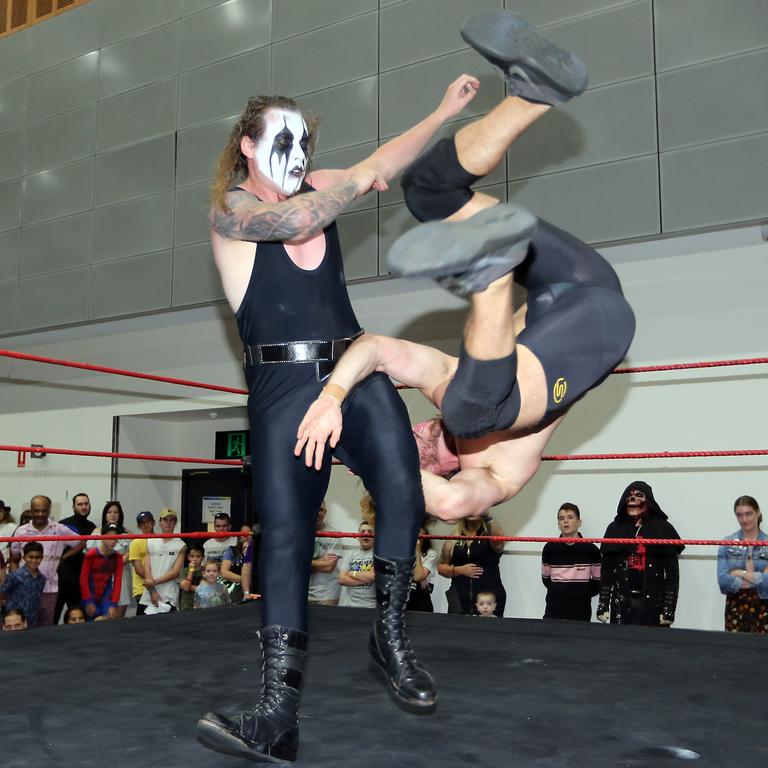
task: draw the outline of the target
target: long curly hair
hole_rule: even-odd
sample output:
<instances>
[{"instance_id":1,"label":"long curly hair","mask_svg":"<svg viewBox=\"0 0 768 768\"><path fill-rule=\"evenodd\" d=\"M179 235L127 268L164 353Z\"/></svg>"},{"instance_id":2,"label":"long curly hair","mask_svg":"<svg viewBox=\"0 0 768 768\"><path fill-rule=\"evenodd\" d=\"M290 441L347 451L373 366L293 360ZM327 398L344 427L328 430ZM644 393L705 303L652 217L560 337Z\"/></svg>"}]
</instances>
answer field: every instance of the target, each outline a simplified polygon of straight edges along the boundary
<instances>
[{"instance_id":1,"label":"long curly hair","mask_svg":"<svg viewBox=\"0 0 768 768\"><path fill-rule=\"evenodd\" d=\"M264 133L266 111L270 109L280 109L301 113L306 124L309 136L309 156L311 157L316 141L317 128L319 121L315 115L302 113L297 103L292 98L276 95L259 95L249 99L242 113L232 129L228 142L218 159L211 194L212 206L224 212L229 212L226 200L226 193L235 183L247 176L248 169L247 158L241 153L240 144L243 137L247 136L257 142Z\"/></svg>"}]
</instances>

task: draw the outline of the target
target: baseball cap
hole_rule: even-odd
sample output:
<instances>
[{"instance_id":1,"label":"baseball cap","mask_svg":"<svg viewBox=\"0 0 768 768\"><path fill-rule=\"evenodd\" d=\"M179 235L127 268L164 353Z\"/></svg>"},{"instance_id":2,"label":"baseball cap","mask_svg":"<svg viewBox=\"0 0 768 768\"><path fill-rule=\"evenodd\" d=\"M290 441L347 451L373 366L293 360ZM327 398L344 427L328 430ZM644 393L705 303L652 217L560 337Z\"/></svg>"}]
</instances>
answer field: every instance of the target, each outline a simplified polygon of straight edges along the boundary
<instances>
[{"instance_id":1,"label":"baseball cap","mask_svg":"<svg viewBox=\"0 0 768 768\"><path fill-rule=\"evenodd\" d=\"M138 512L136 519L138 524L146 520L154 520L154 517L151 511L145 511Z\"/></svg>"},{"instance_id":2,"label":"baseball cap","mask_svg":"<svg viewBox=\"0 0 768 768\"><path fill-rule=\"evenodd\" d=\"M159 519L163 520L161 519L168 517L173 517L178 519L178 515L177 515L176 511L170 508L165 508L160 511L159 515Z\"/></svg>"},{"instance_id":3,"label":"baseball cap","mask_svg":"<svg viewBox=\"0 0 768 768\"><path fill-rule=\"evenodd\" d=\"M10 511L11 507L6 505L4 501L2 500L0 500L0 508Z\"/></svg>"},{"instance_id":4,"label":"baseball cap","mask_svg":"<svg viewBox=\"0 0 768 768\"><path fill-rule=\"evenodd\" d=\"M102 535L107 535L118 534L123 533L125 529L121 526L120 526L113 523L102 527Z\"/></svg>"}]
</instances>

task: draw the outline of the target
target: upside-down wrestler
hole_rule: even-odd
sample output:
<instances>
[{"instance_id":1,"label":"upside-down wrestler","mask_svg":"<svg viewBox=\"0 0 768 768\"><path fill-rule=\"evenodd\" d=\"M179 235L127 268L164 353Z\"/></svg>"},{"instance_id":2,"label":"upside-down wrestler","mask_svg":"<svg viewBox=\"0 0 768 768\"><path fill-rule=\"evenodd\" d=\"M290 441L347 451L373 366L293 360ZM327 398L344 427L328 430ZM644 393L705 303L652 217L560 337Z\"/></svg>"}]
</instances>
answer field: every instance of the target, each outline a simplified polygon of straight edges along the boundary
<instances>
[{"instance_id":1,"label":"upside-down wrestler","mask_svg":"<svg viewBox=\"0 0 768 768\"><path fill-rule=\"evenodd\" d=\"M307 595L316 516L330 479L330 459L317 471L308 469L292 455L296 432L302 414L317 396L343 350L362 333L347 293L335 219L351 202L373 189L386 190L386 182L411 163L444 121L458 114L477 92L477 79L464 75L451 84L437 109L415 127L380 147L363 162L345 170L308 171L315 130L293 100L282 97L261 97L250 99L220 159L211 217L213 251L226 297L234 310L243 343L253 455L252 469L254 505L262 526L260 573L264 626L259 634L265 664L260 699L235 718L210 712L198 722L197 735L202 744L217 751L262 761L295 761L298 745L298 708L307 648ZM408 709L430 712L437 698L432 678L416 660L405 633L404 611L409 592L417 532L425 511L417 455L405 407L387 376L376 372L362 380L347 402L347 427L335 453L359 474L374 499L378 513L375 555L377 610L369 648L393 698Z\"/></svg>"},{"instance_id":2,"label":"upside-down wrestler","mask_svg":"<svg viewBox=\"0 0 768 768\"><path fill-rule=\"evenodd\" d=\"M587 84L586 69L576 57L543 39L521 16L503 10L470 16L462 30L462 37L504 73L511 94L485 116L437 143L403 174L402 185L409 210L423 223L399 238L388 253L391 272L405 276L430 276L451 291L468 297L471 304L458 359L430 347L367 333L354 342L337 365L321 397L309 408L297 434L296 455L304 451L306 465L321 466L327 440L332 448L342 436L342 413L346 419L346 399L358 382L373 371L383 372L400 382L418 388L442 413L442 417L413 427L420 454L427 512L448 522L477 515L513 497L537 471L545 445L571 405L602 382L627 351L634 334L634 318L613 268L593 249L571 235L525 211L469 188L498 164L513 141L551 107L581 93ZM515 312L512 280L527 289L527 302Z\"/></svg>"}]
</instances>

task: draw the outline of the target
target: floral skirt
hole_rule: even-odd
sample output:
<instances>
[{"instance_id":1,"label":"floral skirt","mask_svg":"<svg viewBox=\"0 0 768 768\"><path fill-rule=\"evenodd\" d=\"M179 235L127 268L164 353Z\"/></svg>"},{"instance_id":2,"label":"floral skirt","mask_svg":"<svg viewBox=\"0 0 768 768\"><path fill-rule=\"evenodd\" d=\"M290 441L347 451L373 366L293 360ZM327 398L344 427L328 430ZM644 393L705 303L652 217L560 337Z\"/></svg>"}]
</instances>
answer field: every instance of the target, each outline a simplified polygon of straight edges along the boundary
<instances>
[{"instance_id":1,"label":"floral skirt","mask_svg":"<svg viewBox=\"0 0 768 768\"><path fill-rule=\"evenodd\" d=\"M725 630L731 632L743 632L768 634L768 600L761 600L756 590L750 589L726 595L725 612Z\"/></svg>"}]
</instances>

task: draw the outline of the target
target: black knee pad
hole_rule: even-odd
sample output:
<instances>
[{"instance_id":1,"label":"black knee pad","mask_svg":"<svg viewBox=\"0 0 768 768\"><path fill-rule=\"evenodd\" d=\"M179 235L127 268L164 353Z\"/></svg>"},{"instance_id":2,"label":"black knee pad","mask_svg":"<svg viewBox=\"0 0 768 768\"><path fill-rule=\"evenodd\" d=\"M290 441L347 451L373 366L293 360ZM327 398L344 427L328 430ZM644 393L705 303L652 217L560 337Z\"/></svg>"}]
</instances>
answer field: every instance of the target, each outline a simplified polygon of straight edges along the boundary
<instances>
[{"instance_id":1,"label":"black knee pad","mask_svg":"<svg viewBox=\"0 0 768 768\"><path fill-rule=\"evenodd\" d=\"M458 158L453 137L442 139L413 162L402 175L401 182L406 204L412 215L421 222L444 219L461 209L471 198L473 194L470 188L480 177L469 173L461 165Z\"/></svg>"},{"instance_id":2,"label":"black knee pad","mask_svg":"<svg viewBox=\"0 0 768 768\"><path fill-rule=\"evenodd\" d=\"M488 360L478 360L469 356L462 346L459 366L445 393L441 406L445 428L459 438L476 438L491 432L507 429L515 422L520 410L521 400L516 378L517 366L517 352L503 358Z\"/></svg>"}]
</instances>

